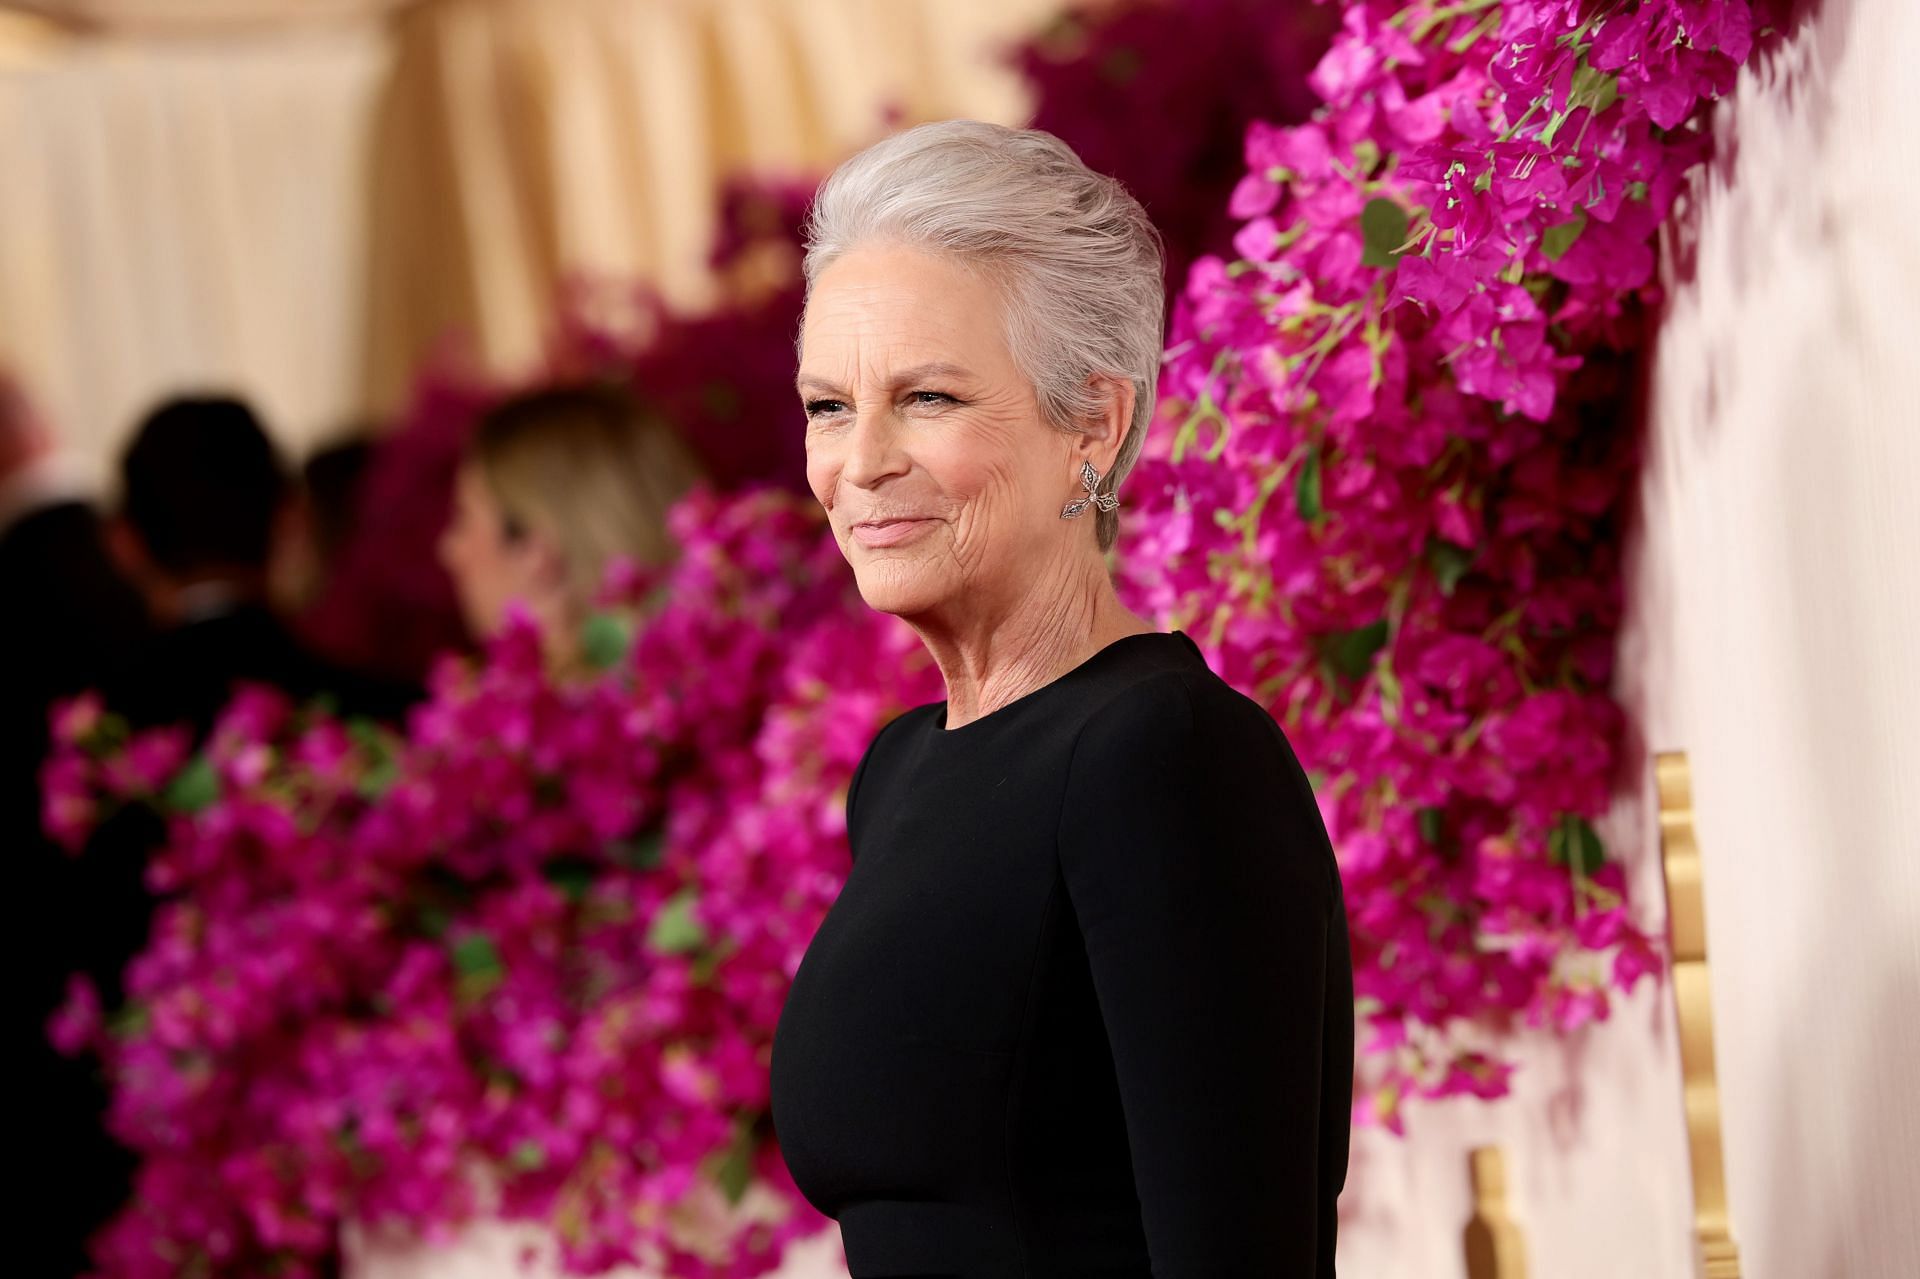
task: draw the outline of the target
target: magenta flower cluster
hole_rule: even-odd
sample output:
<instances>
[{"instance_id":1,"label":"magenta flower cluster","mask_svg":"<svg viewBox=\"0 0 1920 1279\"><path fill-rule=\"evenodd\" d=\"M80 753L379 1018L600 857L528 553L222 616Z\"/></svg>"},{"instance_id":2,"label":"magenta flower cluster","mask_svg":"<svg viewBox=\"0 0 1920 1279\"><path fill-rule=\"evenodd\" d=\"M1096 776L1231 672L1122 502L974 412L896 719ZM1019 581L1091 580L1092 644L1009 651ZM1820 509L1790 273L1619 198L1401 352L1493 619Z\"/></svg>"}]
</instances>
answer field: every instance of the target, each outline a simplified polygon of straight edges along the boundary
<instances>
[{"instance_id":1,"label":"magenta flower cluster","mask_svg":"<svg viewBox=\"0 0 1920 1279\"><path fill-rule=\"evenodd\" d=\"M1177 290L1196 255L1225 243L1234 229L1227 200L1242 171L1240 140L1250 121L1300 122L1319 104L1307 76L1325 49L1338 17L1336 7L1309 0L1100 0L1070 5L1040 32L1011 51L1008 62L1021 74L1035 102L1031 124L1064 139L1089 167L1119 179L1148 212L1164 241L1170 290Z\"/></svg>"},{"instance_id":2,"label":"magenta flower cluster","mask_svg":"<svg viewBox=\"0 0 1920 1279\"><path fill-rule=\"evenodd\" d=\"M1231 254L1198 260L1177 306L1158 434L1130 483L1132 543L1122 567L1130 599L1195 634L1220 672L1271 708L1312 770L1346 876L1365 1055L1361 1116L1399 1129L1407 1097L1503 1093L1510 1068L1468 1029L1521 1021L1565 1031L1607 1015L1609 998L1658 966L1652 941L1631 922L1621 872L1591 823L1606 808L1624 721L1608 692L1621 609L1620 543L1636 448L1626 396L1639 324L1653 295L1654 241L1688 169L1704 155L1699 107L1728 88L1749 47L1746 0L1419 0L1348 0L1338 35L1310 78L1324 103L1306 124L1249 128Z\"/></svg>"},{"instance_id":3,"label":"magenta flower cluster","mask_svg":"<svg viewBox=\"0 0 1920 1279\"><path fill-rule=\"evenodd\" d=\"M586 645L608 668L595 679L550 678L530 622L513 626L475 663L447 660L404 737L295 706L262 689L237 697L198 756L172 731L132 737L91 698L63 710L45 783L48 828L74 845L117 803L153 802L173 816L148 881L163 897L149 945L127 972L127 1005L104 1025L95 996L79 982L52 1029L63 1048L100 1052L115 1082L110 1128L142 1158L135 1198L95 1245L102 1271L118 1276L325 1274L345 1220L436 1235L480 1214L545 1223L571 1267L587 1273L636 1259L678 1276L747 1277L773 1268L787 1240L824 1226L786 1176L767 1118L770 1041L793 971L847 870L842 797L853 767L876 726L938 685L902 627L865 610L817 513L789 495L766 491L725 499L696 494L672 515L683 556L662 579L630 581L620 597L636 603L595 618ZM697 1180L739 1196L754 1178L786 1200L787 1213L688 1234L688 1205Z\"/></svg>"}]
</instances>

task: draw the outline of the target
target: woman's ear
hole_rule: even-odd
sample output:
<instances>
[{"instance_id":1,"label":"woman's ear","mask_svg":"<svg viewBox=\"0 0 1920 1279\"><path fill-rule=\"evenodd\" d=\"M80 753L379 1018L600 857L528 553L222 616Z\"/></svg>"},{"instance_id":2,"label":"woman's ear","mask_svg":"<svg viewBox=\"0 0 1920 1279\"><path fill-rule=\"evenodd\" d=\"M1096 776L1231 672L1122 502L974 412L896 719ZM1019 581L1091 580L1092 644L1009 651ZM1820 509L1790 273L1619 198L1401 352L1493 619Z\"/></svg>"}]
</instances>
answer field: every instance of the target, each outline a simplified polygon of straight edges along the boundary
<instances>
[{"instance_id":1,"label":"woman's ear","mask_svg":"<svg viewBox=\"0 0 1920 1279\"><path fill-rule=\"evenodd\" d=\"M571 629L578 620L566 563L562 553L546 538L533 531L522 531L509 545L506 561L513 583L510 595L529 609L544 631L552 636L571 635Z\"/></svg>"},{"instance_id":2,"label":"woman's ear","mask_svg":"<svg viewBox=\"0 0 1920 1279\"><path fill-rule=\"evenodd\" d=\"M1078 455L1091 462L1103 475L1113 468L1132 421L1138 391L1131 379L1102 374L1089 378L1089 386L1103 407L1084 421L1077 448Z\"/></svg>"},{"instance_id":3,"label":"woman's ear","mask_svg":"<svg viewBox=\"0 0 1920 1279\"><path fill-rule=\"evenodd\" d=\"M515 554L520 558L525 584L529 590L558 598L568 595L569 579L566 562L561 552L548 538L532 532L521 532L515 543Z\"/></svg>"}]
</instances>

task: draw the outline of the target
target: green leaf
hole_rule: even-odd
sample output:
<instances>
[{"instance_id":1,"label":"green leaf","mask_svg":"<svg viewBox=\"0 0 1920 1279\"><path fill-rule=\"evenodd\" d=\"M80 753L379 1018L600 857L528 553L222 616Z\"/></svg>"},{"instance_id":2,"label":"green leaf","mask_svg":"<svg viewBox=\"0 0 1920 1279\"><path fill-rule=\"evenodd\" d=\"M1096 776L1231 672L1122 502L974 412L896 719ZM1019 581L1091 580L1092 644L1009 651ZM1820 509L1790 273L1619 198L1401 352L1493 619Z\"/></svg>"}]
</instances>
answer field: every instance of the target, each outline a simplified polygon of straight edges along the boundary
<instances>
[{"instance_id":1,"label":"green leaf","mask_svg":"<svg viewBox=\"0 0 1920 1279\"><path fill-rule=\"evenodd\" d=\"M504 965L492 939L484 933L467 933L452 943L449 952L457 977L457 985L462 996L469 999L481 997L494 988L504 975Z\"/></svg>"},{"instance_id":2,"label":"green leaf","mask_svg":"<svg viewBox=\"0 0 1920 1279\"><path fill-rule=\"evenodd\" d=\"M1573 217L1564 222L1544 228L1541 237L1542 253L1551 261L1558 261L1577 241L1587 225L1587 215L1584 209L1576 207Z\"/></svg>"},{"instance_id":3,"label":"green leaf","mask_svg":"<svg viewBox=\"0 0 1920 1279\"><path fill-rule=\"evenodd\" d=\"M1317 522L1323 514L1323 495L1320 447L1316 444L1309 448L1295 482L1295 493L1296 505L1302 520L1310 524Z\"/></svg>"},{"instance_id":4,"label":"green leaf","mask_svg":"<svg viewBox=\"0 0 1920 1279\"><path fill-rule=\"evenodd\" d=\"M498 951L491 938L483 933L468 933L451 945L450 954L456 970L461 976L470 976L502 971L503 967Z\"/></svg>"},{"instance_id":5,"label":"green leaf","mask_svg":"<svg viewBox=\"0 0 1920 1279\"><path fill-rule=\"evenodd\" d=\"M623 661L631 649L634 638L634 626L630 620L622 616L609 613L598 613L589 617L581 630L581 649L584 659L593 669L601 671L609 670Z\"/></svg>"},{"instance_id":6,"label":"green leaf","mask_svg":"<svg viewBox=\"0 0 1920 1279\"><path fill-rule=\"evenodd\" d=\"M1377 196L1365 205L1359 218L1364 246L1362 264L1377 267L1391 267L1397 262L1398 252L1407 239L1410 221L1406 211L1393 200Z\"/></svg>"},{"instance_id":7,"label":"green leaf","mask_svg":"<svg viewBox=\"0 0 1920 1279\"><path fill-rule=\"evenodd\" d=\"M730 1202L738 1204L750 1183L753 1171L752 1159L756 1144L753 1121L748 1116L740 1116L735 1119L732 1143L715 1171L715 1180Z\"/></svg>"},{"instance_id":8,"label":"green leaf","mask_svg":"<svg viewBox=\"0 0 1920 1279\"><path fill-rule=\"evenodd\" d=\"M1351 678L1361 678L1370 669L1374 656L1385 643L1388 635L1388 622L1383 618L1369 625L1321 637L1319 643L1320 655L1330 663L1337 672Z\"/></svg>"},{"instance_id":9,"label":"green leaf","mask_svg":"<svg viewBox=\"0 0 1920 1279\"><path fill-rule=\"evenodd\" d=\"M435 903L422 904L417 913L417 923L423 935L436 940L444 935L453 922L452 914L442 905Z\"/></svg>"},{"instance_id":10,"label":"green leaf","mask_svg":"<svg viewBox=\"0 0 1920 1279\"><path fill-rule=\"evenodd\" d=\"M696 986L710 983L719 966L738 950L738 942L732 937L723 936L716 944L701 951L689 965L689 978Z\"/></svg>"},{"instance_id":11,"label":"green leaf","mask_svg":"<svg viewBox=\"0 0 1920 1279\"><path fill-rule=\"evenodd\" d=\"M1424 806L1418 812L1417 818L1419 834L1423 841L1430 845L1437 845L1440 841L1442 830L1442 814L1439 808L1431 806Z\"/></svg>"},{"instance_id":12,"label":"green leaf","mask_svg":"<svg viewBox=\"0 0 1920 1279\"><path fill-rule=\"evenodd\" d=\"M1430 537L1427 544L1427 562L1443 595L1449 597L1474 560L1474 551L1437 537Z\"/></svg>"},{"instance_id":13,"label":"green leaf","mask_svg":"<svg viewBox=\"0 0 1920 1279\"><path fill-rule=\"evenodd\" d=\"M367 768L356 781L356 790L364 799L377 800L390 790L399 777L399 764L390 735L375 722L362 716L347 723L348 735L367 758Z\"/></svg>"},{"instance_id":14,"label":"green leaf","mask_svg":"<svg viewBox=\"0 0 1920 1279\"><path fill-rule=\"evenodd\" d=\"M535 1171L545 1166L547 1159L547 1152L539 1143L531 1140L525 1140L518 1144L510 1154L508 1162L513 1169L520 1171Z\"/></svg>"},{"instance_id":15,"label":"green leaf","mask_svg":"<svg viewBox=\"0 0 1920 1279\"><path fill-rule=\"evenodd\" d=\"M188 814L200 813L217 801L220 794L220 781L212 762L204 755L196 755L167 785L162 796L163 803L172 810Z\"/></svg>"},{"instance_id":16,"label":"green leaf","mask_svg":"<svg viewBox=\"0 0 1920 1279\"><path fill-rule=\"evenodd\" d=\"M1588 107L1595 116L1602 113L1617 101L1619 93L1617 76L1598 70L1583 63L1575 71L1569 91L1568 108Z\"/></svg>"},{"instance_id":17,"label":"green leaf","mask_svg":"<svg viewBox=\"0 0 1920 1279\"><path fill-rule=\"evenodd\" d=\"M1379 690L1384 712L1390 720L1397 717L1399 707L1403 699L1402 687L1389 656L1374 665L1373 671Z\"/></svg>"},{"instance_id":18,"label":"green leaf","mask_svg":"<svg viewBox=\"0 0 1920 1279\"><path fill-rule=\"evenodd\" d=\"M592 887L596 877L594 865L586 859L569 857L549 861L542 869L543 878L562 893L570 902L577 903L584 899Z\"/></svg>"},{"instance_id":19,"label":"green leaf","mask_svg":"<svg viewBox=\"0 0 1920 1279\"><path fill-rule=\"evenodd\" d=\"M650 870L659 866L664 856L665 837L663 828L655 827L611 843L607 849L610 860L623 867L634 870Z\"/></svg>"},{"instance_id":20,"label":"green leaf","mask_svg":"<svg viewBox=\"0 0 1920 1279\"><path fill-rule=\"evenodd\" d=\"M148 1004L138 1000L130 1000L106 1017L106 1029L113 1038L120 1040L136 1039L145 1035L151 1026L151 1012Z\"/></svg>"},{"instance_id":21,"label":"green leaf","mask_svg":"<svg viewBox=\"0 0 1920 1279\"><path fill-rule=\"evenodd\" d=\"M371 800L378 800L391 790L399 776L398 762L390 758L381 761L366 772L356 781L356 790L361 797Z\"/></svg>"},{"instance_id":22,"label":"green leaf","mask_svg":"<svg viewBox=\"0 0 1920 1279\"><path fill-rule=\"evenodd\" d=\"M707 939L706 931L692 913L698 897L698 887L689 884L663 903L648 927L647 945L657 952L665 954L681 953L702 945Z\"/></svg>"},{"instance_id":23,"label":"green leaf","mask_svg":"<svg viewBox=\"0 0 1920 1279\"><path fill-rule=\"evenodd\" d=\"M1592 875L1605 863L1604 846L1597 832L1584 818L1572 818L1569 842L1574 866L1581 875Z\"/></svg>"},{"instance_id":24,"label":"green leaf","mask_svg":"<svg viewBox=\"0 0 1920 1279\"><path fill-rule=\"evenodd\" d=\"M1596 830L1583 818L1568 813L1548 833L1548 857L1553 864L1567 866L1580 875L1587 876L1596 872L1606 862L1604 846Z\"/></svg>"}]
</instances>

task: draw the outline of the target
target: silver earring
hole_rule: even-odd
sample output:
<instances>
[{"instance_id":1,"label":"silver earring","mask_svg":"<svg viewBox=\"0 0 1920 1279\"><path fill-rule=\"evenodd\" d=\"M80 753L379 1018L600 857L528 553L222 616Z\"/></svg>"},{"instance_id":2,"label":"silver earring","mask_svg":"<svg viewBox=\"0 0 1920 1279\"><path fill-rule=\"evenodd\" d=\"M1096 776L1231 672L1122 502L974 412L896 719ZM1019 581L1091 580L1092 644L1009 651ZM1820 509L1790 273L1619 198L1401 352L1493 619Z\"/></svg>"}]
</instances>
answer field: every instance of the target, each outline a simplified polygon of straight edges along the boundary
<instances>
[{"instance_id":1,"label":"silver earring","mask_svg":"<svg viewBox=\"0 0 1920 1279\"><path fill-rule=\"evenodd\" d=\"M1106 513L1116 509L1118 504L1117 497L1111 494L1100 494L1096 490L1101 475L1089 461L1083 461L1080 476L1081 481L1086 490L1086 497L1073 500L1065 505L1061 512L1061 518L1072 518L1082 515L1091 504Z\"/></svg>"}]
</instances>

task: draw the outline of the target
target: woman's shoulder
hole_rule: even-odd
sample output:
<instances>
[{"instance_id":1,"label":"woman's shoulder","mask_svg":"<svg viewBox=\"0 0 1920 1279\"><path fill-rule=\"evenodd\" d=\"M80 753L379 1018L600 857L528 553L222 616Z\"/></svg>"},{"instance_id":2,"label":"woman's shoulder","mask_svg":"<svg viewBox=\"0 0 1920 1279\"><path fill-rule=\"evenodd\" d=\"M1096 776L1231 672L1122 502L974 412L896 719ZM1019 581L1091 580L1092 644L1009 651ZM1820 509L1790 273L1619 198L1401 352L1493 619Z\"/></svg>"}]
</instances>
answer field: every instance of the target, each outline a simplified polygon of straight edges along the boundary
<instances>
[{"instance_id":1,"label":"woman's shoulder","mask_svg":"<svg viewBox=\"0 0 1920 1279\"><path fill-rule=\"evenodd\" d=\"M1096 863L1105 875L1134 857L1156 866L1167 855L1226 863L1243 856L1290 867L1300 886L1318 892L1337 882L1337 871L1312 784L1280 726L1264 707L1213 672L1194 648L1192 658L1115 679L1079 727L1071 751L1062 814L1062 856L1082 869ZM1097 856L1087 861L1090 833Z\"/></svg>"},{"instance_id":2,"label":"woman's shoulder","mask_svg":"<svg viewBox=\"0 0 1920 1279\"><path fill-rule=\"evenodd\" d=\"M1179 635L1188 659L1164 662L1112 683L1080 724L1071 751L1069 768L1082 789L1089 786L1108 793L1133 788L1149 791L1185 790L1222 800L1242 792L1249 802L1270 803L1283 795L1317 811L1311 783L1283 730L1266 708L1215 673L1189 638Z\"/></svg>"},{"instance_id":3,"label":"woman's shoulder","mask_svg":"<svg viewBox=\"0 0 1920 1279\"><path fill-rule=\"evenodd\" d=\"M1284 737L1274 719L1261 705L1224 680L1207 665L1198 647L1183 633L1173 631L1151 659L1114 672L1087 704L1081 735L1095 734L1107 741L1164 747L1173 741L1193 746L1243 746L1260 744L1284 746Z\"/></svg>"}]
</instances>

